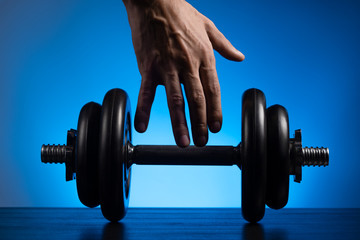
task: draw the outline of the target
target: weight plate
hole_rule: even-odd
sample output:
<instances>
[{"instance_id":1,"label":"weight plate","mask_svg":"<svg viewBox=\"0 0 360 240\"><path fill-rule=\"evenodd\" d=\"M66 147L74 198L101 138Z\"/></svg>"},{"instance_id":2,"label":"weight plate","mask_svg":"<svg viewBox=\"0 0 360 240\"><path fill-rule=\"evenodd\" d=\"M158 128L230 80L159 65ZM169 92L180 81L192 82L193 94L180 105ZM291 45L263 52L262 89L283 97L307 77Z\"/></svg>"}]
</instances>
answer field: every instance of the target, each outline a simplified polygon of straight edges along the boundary
<instances>
[{"instance_id":1,"label":"weight plate","mask_svg":"<svg viewBox=\"0 0 360 240\"><path fill-rule=\"evenodd\" d=\"M130 101L126 92L120 89L111 89L105 96L103 101L100 125L99 166L100 188L100 200L102 212L105 218L111 221L118 221L124 217L126 213L129 201L130 190L131 170L127 163L127 146L128 142L131 142L131 129L130 106Z\"/></svg>"},{"instance_id":2,"label":"weight plate","mask_svg":"<svg viewBox=\"0 0 360 240\"><path fill-rule=\"evenodd\" d=\"M264 215L265 209L266 181L266 129L266 102L264 94L259 89L249 89L244 93L242 101L242 141L241 145L242 163L242 214L245 219L250 222L256 222L262 219Z\"/></svg>"},{"instance_id":3,"label":"weight plate","mask_svg":"<svg viewBox=\"0 0 360 240\"><path fill-rule=\"evenodd\" d=\"M267 170L266 203L269 208L278 209L285 207L288 201L289 185L290 154L289 147L289 123L288 114L285 108L279 105L275 105L267 108Z\"/></svg>"},{"instance_id":4,"label":"weight plate","mask_svg":"<svg viewBox=\"0 0 360 240\"><path fill-rule=\"evenodd\" d=\"M98 165L99 129L101 111L101 107L98 103L90 102L83 106L80 112L78 122L78 128L77 147L76 152L77 156L75 164L76 174L76 181L78 196L83 205L89 207L94 207L98 206L100 202L99 197L99 188Z\"/></svg>"}]
</instances>

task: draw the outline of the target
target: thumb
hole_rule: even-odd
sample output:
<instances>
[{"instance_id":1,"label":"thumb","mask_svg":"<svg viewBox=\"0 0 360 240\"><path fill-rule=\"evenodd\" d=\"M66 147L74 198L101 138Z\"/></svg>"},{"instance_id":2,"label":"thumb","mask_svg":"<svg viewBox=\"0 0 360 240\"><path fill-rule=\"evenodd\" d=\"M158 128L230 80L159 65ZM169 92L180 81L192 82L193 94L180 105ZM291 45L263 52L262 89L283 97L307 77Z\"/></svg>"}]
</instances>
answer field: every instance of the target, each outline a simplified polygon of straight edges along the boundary
<instances>
[{"instance_id":1,"label":"thumb","mask_svg":"<svg viewBox=\"0 0 360 240\"><path fill-rule=\"evenodd\" d=\"M218 52L224 57L229 60L236 61L243 61L246 57L232 45L229 40L227 40L225 36L220 32L214 24L210 20L210 24L208 24L208 29L207 31L209 39L212 44L213 48L214 49Z\"/></svg>"}]
</instances>

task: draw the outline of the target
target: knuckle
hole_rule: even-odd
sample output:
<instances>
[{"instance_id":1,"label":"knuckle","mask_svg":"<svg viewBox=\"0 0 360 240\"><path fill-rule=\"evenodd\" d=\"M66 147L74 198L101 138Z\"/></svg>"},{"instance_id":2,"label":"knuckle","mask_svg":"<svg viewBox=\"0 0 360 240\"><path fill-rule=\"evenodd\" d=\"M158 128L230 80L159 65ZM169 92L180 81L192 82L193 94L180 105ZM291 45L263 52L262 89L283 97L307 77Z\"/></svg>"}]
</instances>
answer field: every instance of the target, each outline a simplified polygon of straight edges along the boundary
<instances>
[{"instance_id":1,"label":"knuckle","mask_svg":"<svg viewBox=\"0 0 360 240\"><path fill-rule=\"evenodd\" d=\"M184 78L185 78L187 82L191 83L194 82L198 80L198 77L195 73L191 72L187 72L189 73L184 74Z\"/></svg>"},{"instance_id":2,"label":"knuckle","mask_svg":"<svg viewBox=\"0 0 360 240\"><path fill-rule=\"evenodd\" d=\"M203 62L202 66L201 66L204 70L208 70L215 71L216 61L215 57L212 51L210 53L208 52L204 55Z\"/></svg>"},{"instance_id":3,"label":"knuckle","mask_svg":"<svg viewBox=\"0 0 360 240\"><path fill-rule=\"evenodd\" d=\"M207 124L204 122L194 122L196 123L192 123L192 130L197 132L202 131L206 131L207 129Z\"/></svg>"},{"instance_id":4,"label":"knuckle","mask_svg":"<svg viewBox=\"0 0 360 240\"><path fill-rule=\"evenodd\" d=\"M179 57L179 61L178 61L181 68L186 69L190 69L195 65L195 61L196 59L192 53L187 49L184 49L182 54Z\"/></svg>"},{"instance_id":5,"label":"knuckle","mask_svg":"<svg viewBox=\"0 0 360 240\"><path fill-rule=\"evenodd\" d=\"M216 100L219 96L220 98L220 88L219 84L215 83L211 84L209 84L207 88L207 96L210 98L216 98Z\"/></svg>"},{"instance_id":6,"label":"knuckle","mask_svg":"<svg viewBox=\"0 0 360 240\"><path fill-rule=\"evenodd\" d=\"M213 21L207 18L206 17L205 24L208 29L208 30L214 27L215 27L215 25Z\"/></svg>"},{"instance_id":7,"label":"knuckle","mask_svg":"<svg viewBox=\"0 0 360 240\"><path fill-rule=\"evenodd\" d=\"M199 45L198 51L201 59L207 59L209 54L210 56L211 54L211 50L213 49L208 46L204 44L203 43L200 47Z\"/></svg>"},{"instance_id":8,"label":"knuckle","mask_svg":"<svg viewBox=\"0 0 360 240\"><path fill-rule=\"evenodd\" d=\"M168 86L175 86L179 84L179 80L178 73L176 71L172 71L164 70L166 71L162 71L160 75L161 76L160 78L163 85Z\"/></svg>"},{"instance_id":9,"label":"knuckle","mask_svg":"<svg viewBox=\"0 0 360 240\"><path fill-rule=\"evenodd\" d=\"M208 19L207 20L205 23L205 25L207 32L211 32L213 33L217 28L215 24L212 20Z\"/></svg>"},{"instance_id":10,"label":"knuckle","mask_svg":"<svg viewBox=\"0 0 360 240\"><path fill-rule=\"evenodd\" d=\"M170 82L176 82L178 81L178 77L176 72L167 72L163 75L165 75L165 79Z\"/></svg>"},{"instance_id":11,"label":"knuckle","mask_svg":"<svg viewBox=\"0 0 360 240\"><path fill-rule=\"evenodd\" d=\"M178 110L182 110L184 107L184 101L182 96L178 94L175 94L171 96L169 100L169 106L170 110L174 111Z\"/></svg>"},{"instance_id":12,"label":"knuckle","mask_svg":"<svg viewBox=\"0 0 360 240\"><path fill-rule=\"evenodd\" d=\"M152 100L153 94L153 92L149 89L144 89L141 94L143 102L150 102L148 101Z\"/></svg>"},{"instance_id":13,"label":"knuckle","mask_svg":"<svg viewBox=\"0 0 360 240\"><path fill-rule=\"evenodd\" d=\"M216 63L216 60L213 52L211 52L211 54L206 58L209 65L210 66L211 66L215 67ZM215 70L214 68L213 70Z\"/></svg>"},{"instance_id":14,"label":"knuckle","mask_svg":"<svg viewBox=\"0 0 360 240\"><path fill-rule=\"evenodd\" d=\"M213 55L213 50L212 45L210 41L211 40L206 39L202 39L198 41L196 47L196 51L198 52L201 57L201 58L205 56Z\"/></svg>"},{"instance_id":15,"label":"knuckle","mask_svg":"<svg viewBox=\"0 0 360 240\"><path fill-rule=\"evenodd\" d=\"M203 92L199 90L195 91L192 95L191 104L192 102L193 107L198 108L202 108L205 104L205 97Z\"/></svg>"}]
</instances>

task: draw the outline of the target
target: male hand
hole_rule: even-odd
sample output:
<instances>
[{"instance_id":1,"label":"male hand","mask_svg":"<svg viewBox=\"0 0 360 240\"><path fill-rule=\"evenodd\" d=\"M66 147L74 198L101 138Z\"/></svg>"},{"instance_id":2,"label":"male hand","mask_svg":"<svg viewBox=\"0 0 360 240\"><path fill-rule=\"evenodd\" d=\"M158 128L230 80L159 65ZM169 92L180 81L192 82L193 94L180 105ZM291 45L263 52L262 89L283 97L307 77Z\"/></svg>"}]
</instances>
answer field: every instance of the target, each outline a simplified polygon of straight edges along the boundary
<instances>
[{"instance_id":1,"label":"male hand","mask_svg":"<svg viewBox=\"0 0 360 240\"><path fill-rule=\"evenodd\" d=\"M245 58L243 54L234 48L231 44L209 19L200 13L184 0L124 0L132 33L132 38L140 73L142 78L135 118L135 129L139 132L146 132L157 85L165 85L167 99L175 140L178 146L185 147L190 144L189 133L185 116L184 105L184 98L181 87L183 83L189 108L193 140L196 146L205 146L208 140L208 129L214 133L220 131L222 124L222 114L220 88L215 65L214 49L227 59L235 61L241 61Z\"/></svg>"}]
</instances>

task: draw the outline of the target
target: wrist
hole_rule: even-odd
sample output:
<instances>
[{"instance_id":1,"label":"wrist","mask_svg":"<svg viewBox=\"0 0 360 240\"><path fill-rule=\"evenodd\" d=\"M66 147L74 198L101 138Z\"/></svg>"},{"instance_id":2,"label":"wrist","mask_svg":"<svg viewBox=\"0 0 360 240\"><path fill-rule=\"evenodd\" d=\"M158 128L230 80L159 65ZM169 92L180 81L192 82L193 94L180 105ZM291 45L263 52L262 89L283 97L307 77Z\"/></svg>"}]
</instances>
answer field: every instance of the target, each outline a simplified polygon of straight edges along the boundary
<instances>
[{"instance_id":1,"label":"wrist","mask_svg":"<svg viewBox=\"0 0 360 240\"><path fill-rule=\"evenodd\" d=\"M176 1L177 2L186 1L184 0L123 0L124 5L127 7L131 5L133 6L142 7L149 7L155 4L160 4L172 2Z\"/></svg>"},{"instance_id":2,"label":"wrist","mask_svg":"<svg viewBox=\"0 0 360 240\"><path fill-rule=\"evenodd\" d=\"M126 7L130 5L135 6L142 7L146 7L150 6L155 3L153 2L159 1L157 0L123 0L123 2Z\"/></svg>"}]
</instances>

